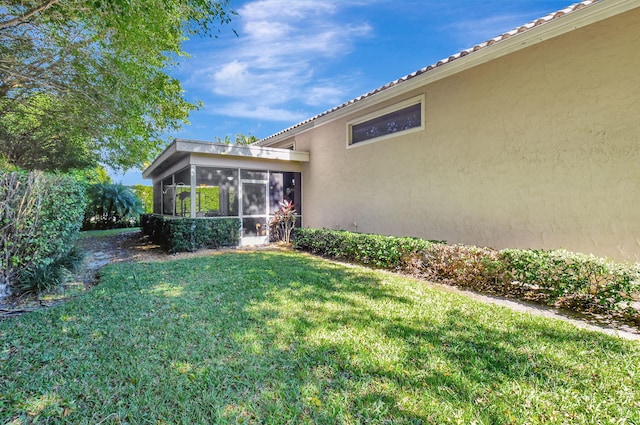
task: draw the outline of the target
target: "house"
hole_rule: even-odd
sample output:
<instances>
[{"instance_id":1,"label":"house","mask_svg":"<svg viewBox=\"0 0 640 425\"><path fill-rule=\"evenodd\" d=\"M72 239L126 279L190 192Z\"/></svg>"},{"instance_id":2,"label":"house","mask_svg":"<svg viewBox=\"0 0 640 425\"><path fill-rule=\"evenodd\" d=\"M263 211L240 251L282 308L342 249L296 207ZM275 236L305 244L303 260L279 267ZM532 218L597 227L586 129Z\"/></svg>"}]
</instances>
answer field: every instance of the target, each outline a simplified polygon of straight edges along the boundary
<instances>
[{"instance_id":1,"label":"house","mask_svg":"<svg viewBox=\"0 0 640 425\"><path fill-rule=\"evenodd\" d=\"M142 175L153 179L156 213L197 216L203 214L240 216L244 233L249 238L261 238L269 210L290 194L306 227L323 227L392 235L407 235L498 248L564 249L629 261L640 261L640 54L640 0L589 0L573 5L438 62L246 147L176 140ZM217 198L210 209L199 207L199 186Z\"/></svg>"}]
</instances>

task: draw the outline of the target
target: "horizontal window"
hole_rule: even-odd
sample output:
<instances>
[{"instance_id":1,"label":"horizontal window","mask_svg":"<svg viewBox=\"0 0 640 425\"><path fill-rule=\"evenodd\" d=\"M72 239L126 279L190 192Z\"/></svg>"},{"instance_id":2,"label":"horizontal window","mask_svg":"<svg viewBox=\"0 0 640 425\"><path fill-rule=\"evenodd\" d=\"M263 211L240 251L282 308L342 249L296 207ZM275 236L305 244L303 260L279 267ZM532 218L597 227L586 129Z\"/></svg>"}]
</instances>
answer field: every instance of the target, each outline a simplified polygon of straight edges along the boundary
<instances>
[{"instance_id":1,"label":"horizontal window","mask_svg":"<svg viewBox=\"0 0 640 425\"><path fill-rule=\"evenodd\" d=\"M371 114L364 117L359 120L351 122L348 129L349 145L380 139L408 131L423 128L423 97L416 99L415 98L379 112L375 115Z\"/></svg>"}]
</instances>

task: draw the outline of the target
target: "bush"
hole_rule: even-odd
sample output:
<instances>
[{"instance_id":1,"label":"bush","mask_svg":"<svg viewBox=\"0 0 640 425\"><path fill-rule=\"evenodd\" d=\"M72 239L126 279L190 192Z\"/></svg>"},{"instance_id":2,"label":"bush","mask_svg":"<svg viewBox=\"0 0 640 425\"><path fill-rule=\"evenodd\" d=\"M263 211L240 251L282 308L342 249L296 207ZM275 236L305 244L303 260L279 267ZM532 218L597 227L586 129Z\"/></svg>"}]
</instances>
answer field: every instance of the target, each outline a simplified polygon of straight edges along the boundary
<instances>
[{"instance_id":1,"label":"bush","mask_svg":"<svg viewBox=\"0 0 640 425\"><path fill-rule=\"evenodd\" d=\"M280 208L274 212L269 222L269 226L270 242L283 242L287 244L291 243L291 234L295 226L296 218L296 211L291 201L280 202Z\"/></svg>"},{"instance_id":2,"label":"bush","mask_svg":"<svg viewBox=\"0 0 640 425\"><path fill-rule=\"evenodd\" d=\"M84 259L83 253L74 246L66 255L54 259L52 262L39 264L32 268L24 270L20 275L17 285L18 292L23 293L37 293L54 289L68 280L70 273L76 271L82 263Z\"/></svg>"},{"instance_id":3,"label":"bush","mask_svg":"<svg viewBox=\"0 0 640 425\"><path fill-rule=\"evenodd\" d=\"M240 243L240 220L236 218L177 218L158 215L145 214L141 216L141 225L143 234L150 236L153 241L167 247L169 251L173 253L177 252L192 251L207 247L236 246Z\"/></svg>"},{"instance_id":4,"label":"bush","mask_svg":"<svg viewBox=\"0 0 640 425\"><path fill-rule=\"evenodd\" d=\"M609 310L626 310L633 300L632 296L639 288L640 271L638 265L630 266L615 263L596 257L559 250L552 251L507 249L500 251L506 266L505 275L512 286L520 288L521 293L525 295L529 293L548 303L554 303L579 310L587 310L603 312Z\"/></svg>"},{"instance_id":5,"label":"bush","mask_svg":"<svg viewBox=\"0 0 640 425\"><path fill-rule=\"evenodd\" d=\"M597 312L612 315L631 313L637 318L637 312L630 307L640 288L640 265L625 265L594 257L560 250L552 251L509 249L499 251L494 249L463 245L447 245L441 241L429 241L412 238L401 238L323 229L295 228L294 246L318 255L413 274L424 278L486 293L492 293L561 306L584 312Z\"/></svg>"},{"instance_id":6,"label":"bush","mask_svg":"<svg viewBox=\"0 0 640 425\"><path fill-rule=\"evenodd\" d=\"M336 259L368 265L391 270L404 270L409 262L413 262L417 256L433 245L441 245L445 241L429 241L410 237L401 238L370 234L355 233L339 230L300 228L295 228L294 233L294 246L312 253Z\"/></svg>"},{"instance_id":7,"label":"bush","mask_svg":"<svg viewBox=\"0 0 640 425\"><path fill-rule=\"evenodd\" d=\"M0 297L8 295L11 291L37 290L60 283L62 270L78 236L85 207L84 186L70 176L46 174L38 172L24 173L20 172L0 173ZM41 284L34 288L30 283L36 274Z\"/></svg>"}]
</instances>

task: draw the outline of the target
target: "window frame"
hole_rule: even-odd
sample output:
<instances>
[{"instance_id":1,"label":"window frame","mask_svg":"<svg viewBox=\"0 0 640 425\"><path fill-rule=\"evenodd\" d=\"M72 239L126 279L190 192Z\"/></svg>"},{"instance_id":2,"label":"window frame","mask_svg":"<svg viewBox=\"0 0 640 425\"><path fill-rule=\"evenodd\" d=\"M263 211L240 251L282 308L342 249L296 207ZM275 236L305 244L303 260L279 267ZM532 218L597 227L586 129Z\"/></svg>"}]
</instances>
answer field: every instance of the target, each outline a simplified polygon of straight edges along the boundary
<instances>
[{"instance_id":1,"label":"window frame","mask_svg":"<svg viewBox=\"0 0 640 425\"><path fill-rule=\"evenodd\" d=\"M347 122L346 129L347 134L346 143L347 149L355 148L390 139L401 135L405 135L416 132L425 130L425 102L426 96L422 94L376 111ZM420 103L420 126L387 134L358 142L352 143L353 134L352 130L354 126L370 121L395 112L408 107L416 105Z\"/></svg>"}]
</instances>

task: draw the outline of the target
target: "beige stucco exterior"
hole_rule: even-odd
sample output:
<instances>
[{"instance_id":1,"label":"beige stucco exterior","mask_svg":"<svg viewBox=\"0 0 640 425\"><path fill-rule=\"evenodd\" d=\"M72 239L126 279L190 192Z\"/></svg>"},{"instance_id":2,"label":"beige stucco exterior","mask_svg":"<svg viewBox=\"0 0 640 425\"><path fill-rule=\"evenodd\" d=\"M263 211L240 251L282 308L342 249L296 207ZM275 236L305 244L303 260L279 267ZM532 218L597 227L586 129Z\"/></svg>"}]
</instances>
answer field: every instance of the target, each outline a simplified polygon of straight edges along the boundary
<instances>
[{"instance_id":1,"label":"beige stucco exterior","mask_svg":"<svg viewBox=\"0 0 640 425\"><path fill-rule=\"evenodd\" d=\"M640 8L634 5L630 10L527 46L435 80L424 79L426 84L407 90L388 90L367 99L367 107L347 108L306 128L295 129L273 140L272 146L295 145L296 150L309 152L311 161L302 163L304 225L394 235L405 235L499 248L511 247L553 249L560 248L630 261L640 261L640 63ZM424 95L426 124L424 130L347 148L347 122L412 97Z\"/></svg>"}]
</instances>

